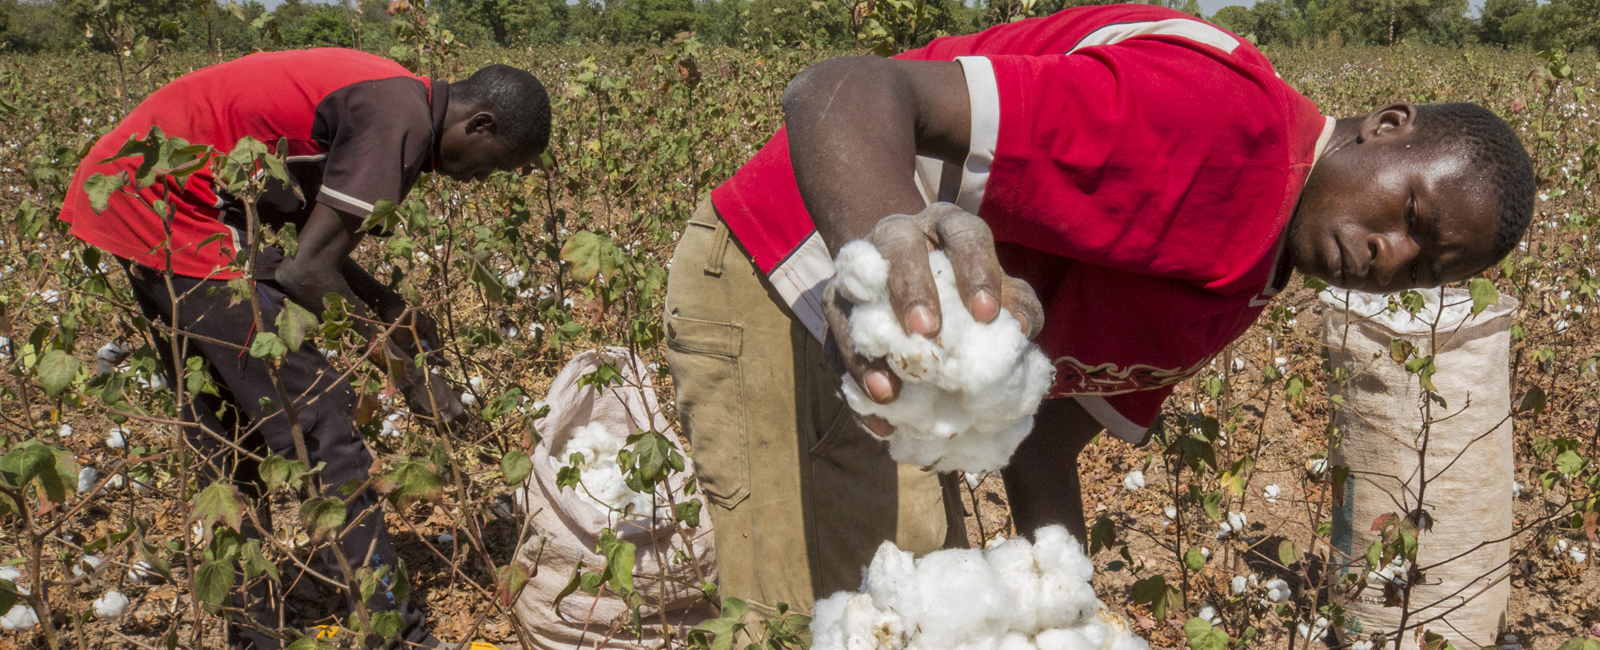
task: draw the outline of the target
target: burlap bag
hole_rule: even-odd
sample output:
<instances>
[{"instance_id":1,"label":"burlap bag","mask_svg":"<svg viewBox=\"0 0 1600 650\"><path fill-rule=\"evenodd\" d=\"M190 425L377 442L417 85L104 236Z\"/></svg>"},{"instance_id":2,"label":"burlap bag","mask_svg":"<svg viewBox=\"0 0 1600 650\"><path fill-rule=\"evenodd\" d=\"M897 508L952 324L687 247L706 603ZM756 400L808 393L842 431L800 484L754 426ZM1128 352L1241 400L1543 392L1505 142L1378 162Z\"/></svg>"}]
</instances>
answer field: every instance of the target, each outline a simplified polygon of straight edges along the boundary
<instances>
[{"instance_id":1,"label":"burlap bag","mask_svg":"<svg viewBox=\"0 0 1600 650\"><path fill-rule=\"evenodd\" d=\"M606 590L600 598L580 591L566 598L558 609L552 605L580 561L587 571L601 571L606 561L594 551L602 530L610 524L607 513L578 498L571 488L558 489L550 458L552 451L561 452L574 427L600 421L621 438L649 427L664 433L682 448L682 442L663 417L649 376L642 364L621 347L587 351L574 358L555 379L546 398L551 412L537 424L543 439L532 454L534 470L524 487L526 494L525 509L533 535L518 551L518 561L538 568L515 603L516 613L537 647L564 650L593 646L632 618L632 613L617 595ZM702 580L716 581L716 564L710 518L703 516L687 542L672 531L671 518L653 522L648 516L615 523L617 536L637 546L633 585L647 602L641 611L646 626L644 639L620 632L604 646L608 648L661 648L661 625L663 608L667 623L674 628L691 627L716 614L706 605L698 587ZM623 377L622 384L599 393L591 386L579 386L578 381L603 363L615 364ZM692 475L692 463L669 480L677 496Z\"/></svg>"},{"instance_id":2,"label":"burlap bag","mask_svg":"<svg viewBox=\"0 0 1600 650\"><path fill-rule=\"evenodd\" d=\"M1424 471L1429 478L1424 498L1426 511L1433 516L1432 530L1418 535L1418 567L1449 561L1430 570L1411 590L1412 611L1407 626L1443 614L1444 619L1424 625L1464 650L1495 644L1504 619L1510 587L1507 577L1512 517L1513 454L1509 373L1509 330L1518 301L1502 294L1497 305L1433 336L1428 325L1417 321L1397 330L1365 319L1325 293L1322 302L1325 341L1330 353L1330 368L1342 368L1349 374L1334 421L1344 438L1329 461L1350 468L1343 507L1335 507L1333 544L1354 563L1346 568L1366 576L1364 553L1380 534L1372 530L1375 519L1389 512L1403 514L1417 507L1423 427L1422 394L1417 377L1391 358L1391 341L1401 338L1416 346L1417 358L1434 352L1437 371L1431 379L1448 406L1433 405ZM1385 606L1382 585L1370 583L1348 607L1355 622L1344 631L1395 633L1402 608ZM1446 291L1445 304L1469 299L1464 291ZM1416 629L1404 632L1406 647L1416 647Z\"/></svg>"}]
</instances>

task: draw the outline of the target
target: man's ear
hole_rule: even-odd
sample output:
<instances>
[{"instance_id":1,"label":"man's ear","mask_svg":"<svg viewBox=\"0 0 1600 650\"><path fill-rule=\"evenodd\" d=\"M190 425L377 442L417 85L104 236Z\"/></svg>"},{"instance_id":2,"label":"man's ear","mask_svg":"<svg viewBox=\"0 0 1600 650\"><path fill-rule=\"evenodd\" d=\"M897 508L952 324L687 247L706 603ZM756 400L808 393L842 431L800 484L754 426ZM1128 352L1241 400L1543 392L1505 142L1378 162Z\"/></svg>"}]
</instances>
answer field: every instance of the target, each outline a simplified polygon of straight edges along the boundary
<instances>
[{"instance_id":1,"label":"man's ear","mask_svg":"<svg viewBox=\"0 0 1600 650\"><path fill-rule=\"evenodd\" d=\"M1386 106L1370 114L1362 121L1360 138L1363 142L1376 138L1395 137L1409 138L1413 131L1418 108L1413 104L1401 102Z\"/></svg>"},{"instance_id":2,"label":"man's ear","mask_svg":"<svg viewBox=\"0 0 1600 650\"><path fill-rule=\"evenodd\" d=\"M466 132L470 135L476 135L480 133L485 133L491 135L495 135L497 126L495 118L493 114L486 111L480 111L469 117L466 126Z\"/></svg>"}]
</instances>

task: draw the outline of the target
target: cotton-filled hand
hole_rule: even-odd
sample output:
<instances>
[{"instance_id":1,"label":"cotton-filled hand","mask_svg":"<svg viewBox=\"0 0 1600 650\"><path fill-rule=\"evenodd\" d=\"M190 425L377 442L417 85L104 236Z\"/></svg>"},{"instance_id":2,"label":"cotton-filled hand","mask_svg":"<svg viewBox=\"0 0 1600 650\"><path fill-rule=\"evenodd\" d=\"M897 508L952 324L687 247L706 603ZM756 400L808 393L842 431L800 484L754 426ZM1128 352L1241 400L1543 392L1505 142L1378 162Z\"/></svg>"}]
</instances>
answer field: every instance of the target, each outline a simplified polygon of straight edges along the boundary
<instances>
[{"instance_id":1,"label":"cotton-filled hand","mask_svg":"<svg viewBox=\"0 0 1600 650\"><path fill-rule=\"evenodd\" d=\"M916 215L890 215L879 222L867 239L888 262L888 300L904 333L937 339L944 322L938 291L927 253L941 249L951 263L960 300L978 323L993 323L1003 308L1009 311L1031 341L1043 326L1043 310L1032 288L1025 281L1006 275L998 263L992 232L982 219L950 203L934 203ZM873 401L887 404L900 395L901 383L884 358L872 358L857 351L851 336L851 301L838 290L837 282L830 282L823 299L825 316L847 372ZM877 416L863 416L863 422L881 437L893 434L893 427Z\"/></svg>"}]
</instances>

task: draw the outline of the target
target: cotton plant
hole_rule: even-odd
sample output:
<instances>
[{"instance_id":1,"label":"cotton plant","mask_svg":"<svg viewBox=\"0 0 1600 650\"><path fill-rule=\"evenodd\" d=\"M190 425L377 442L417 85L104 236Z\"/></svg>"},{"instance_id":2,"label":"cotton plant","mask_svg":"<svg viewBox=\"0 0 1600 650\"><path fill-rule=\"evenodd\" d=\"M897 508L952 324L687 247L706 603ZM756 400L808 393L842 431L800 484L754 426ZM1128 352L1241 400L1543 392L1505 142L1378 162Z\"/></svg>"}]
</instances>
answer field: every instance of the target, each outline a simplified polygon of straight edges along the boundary
<instances>
[{"instance_id":1,"label":"cotton plant","mask_svg":"<svg viewBox=\"0 0 1600 650\"><path fill-rule=\"evenodd\" d=\"M615 435L602 423L596 422L574 428L561 452L551 454L550 461L558 476L558 483L570 483L578 497L601 511L610 513L614 519L631 512L633 517L651 517L652 513L664 514L668 506L665 502L657 504L653 494L635 491L627 484L626 471L618 462L618 452L622 451L626 443L625 439Z\"/></svg>"},{"instance_id":2,"label":"cotton plant","mask_svg":"<svg viewBox=\"0 0 1600 650\"><path fill-rule=\"evenodd\" d=\"M936 471L984 472L1001 469L1032 428L1033 416L1054 379L1054 367L1042 351L1028 340L1016 318L1005 309L989 324L975 321L958 294L953 266L942 251L930 251L928 259L939 298L942 317L939 335L933 339L904 332L889 301L887 261L869 241L846 243L835 261L835 285L840 294L854 305L849 315L851 341L858 353L871 358L884 358L902 383L898 397L887 405L873 401L849 375L842 377L842 391L854 412L880 417L896 428L886 440L895 462L928 467Z\"/></svg>"}]
</instances>

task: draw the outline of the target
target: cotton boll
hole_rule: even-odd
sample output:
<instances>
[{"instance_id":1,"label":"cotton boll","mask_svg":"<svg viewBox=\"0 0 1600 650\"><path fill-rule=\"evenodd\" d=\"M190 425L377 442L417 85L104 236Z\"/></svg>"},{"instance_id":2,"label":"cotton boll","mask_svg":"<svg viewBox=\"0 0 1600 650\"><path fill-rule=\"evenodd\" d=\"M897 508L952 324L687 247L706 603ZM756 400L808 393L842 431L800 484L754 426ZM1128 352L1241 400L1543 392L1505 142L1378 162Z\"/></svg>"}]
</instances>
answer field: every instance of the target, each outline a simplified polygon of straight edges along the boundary
<instances>
[{"instance_id":1,"label":"cotton boll","mask_svg":"<svg viewBox=\"0 0 1600 650\"><path fill-rule=\"evenodd\" d=\"M1125 489L1131 492L1136 491L1145 487L1145 478L1142 471L1134 470L1125 475L1123 482Z\"/></svg>"},{"instance_id":2,"label":"cotton boll","mask_svg":"<svg viewBox=\"0 0 1600 650\"><path fill-rule=\"evenodd\" d=\"M0 629L11 632L20 632L29 630L38 624L39 620L33 609L25 604L15 604L0 620Z\"/></svg>"},{"instance_id":3,"label":"cotton boll","mask_svg":"<svg viewBox=\"0 0 1600 650\"><path fill-rule=\"evenodd\" d=\"M472 376L469 380L469 385L475 390L483 390L484 381L481 376Z\"/></svg>"},{"instance_id":4,"label":"cotton boll","mask_svg":"<svg viewBox=\"0 0 1600 650\"><path fill-rule=\"evenodd\" d=\"M125 483L125 481L122 474L117 474L108 478L106 482L106 489L111 490L116 490L121 488Z\"/></svg>"},{"instance_id":5,"label":"cotton boll","mask_svg":"<svg viewBox=\"0 0 1600 650\"><path fill-rule=\"evenodd\" d=\"M129 599L119 592L112 590L103 595L92 603L97 618L103 620L117 620L123 616L129 603Z\"/></svg>"},{"instance_id":6,"label":"cotton boll","mask_svg":"<svg viewBox=\"0 0 1600 650\"><path fill-rule=\"evenodd\" d=\"M130 583L139 584L158 575L152 570L152 566L145 560L140 560L135 563L133 567L126 572L126 577Z\"/></svg>"},{"instance_id":7,"label":"cotton boll","mask_svg":"<svg viewBox=\"0 0 1600 650\"><path fill-rule=\"evenodd\" d=\"M1439 330L1444 331L1454 328L1471 316L1472 301L1468 300L1455 300L1449 305L1442 305L1442 290L1437 288L1416 290L1423 300L1423 308L1414 316L1403 308L1390 309L1389 295L1329 288L1322 293L1337 308L1348 307L1351 317L1364 318L1398 332L1416 331L1431 328L1436 318Z\"/></svg>"},{"instance_id":8,"label":"cotton boll","mask_svg":"<svg viewBox=\"0 0 1600 650\"><path fill-rule=\"evenodd\" d=\"M114 449L122 449L126 447L126 436L131 432L124 427L118 426L114 426L108 431L105 443L107 447Z\"/></svg>"},{"instance_id":9,"label":"cotton boll","mask_svg":"<svg viewBox=\"0 0 1600 650\"><path fill-rule=\"evenodd\" d=\"M1524 489L1520 482L1513 480L1512 483L1512 491L1514 499L1521 499Z\"/></svg>"},{"instance_id":10,"label":"cotton boll","mask_svg":"<svg viewBox=\"0 0 1600 650\"><path fill-rule=\"evenodd\" d=\"M842 377L842 389L852 409L861 414L878 415L897 428L888 439L891 456L898 462L947 471L991 472L1005 465L1021 440L1032 430L1032 416L1053 379L1054 369L1047 357L1026 339L1017 320L1005 310L991 324L974 321L956 292L954 271L943 252L933 251L929 256L943 314L940 334L934 339L904 333L887 297L888 263L869 242L861 241L846 244L836 262L835 287L854 305L850 314L851 338L858 352L869 357L883 357L903 381L899 397L891 404L880 404L869 398L852 378Z\"/></svg>"},{"instance_id":11,"label":"cotton boll","mask_svg":"<svg viewBox=\"0 0 1600 650\"><path fill-rule=\"evenodd\" d=\"M1264 488L1263 495L1266 502L1270 504L1277 502L1277 499L1281 493L1281 488L1275 484L1269 484Z\"/></svg>"},{"instance_id":12,"label":"cotton boll","mask_svg":"<svg viewBox=\"0 0 1600 650\"><path fill-rule=\"evenodd\" d=\"M1230 590L1233 595L1241 595L1246 592L1248 587L1246 576L1235 576L1230 583Z\"/></svg>"},{"instance_id":13,"label":"cotton boll","mask_svg":"<svg viewBox=\"0 0 1600 650\"><path fill-rule=\"evenodd\" d=\"M0 580L10 581L8 582L16 583L22 580L23 576L22 572L13 566L0 567Z\"/></svg>"},{"instance_id":14,"label":"cotton boll","mask_svg":"<svg viewBox=\"0 0 1600 650\"><path fill-rule=\"evenodd\" d=\"M846 601L841 618L841 628L847 641L845 650L873 650L903 647L908 633L908 627L899 615L891 611L880 609L874 605L872 597L866 594L860 594Z\"/></svg>"},{"instance_id":15,"label":"cotton boll","mask_svg":"<svg viewBox=\"0 0 1600 650\"><path fill-rule=\"evenodd\" d=\"M984 551L985 559L1000 577L1002 588L1009 593L1011 604L1009 629L1031 634L1039 629L1038 602L1036 596L1042 588L1042 582L1036 567L1032 546L1026 539L1020 537L1000 541Z\"/></svg>"},{"instance_id":16,"label":"cotton boll","mask_svg":"<svg viewBox=\"0 0 1600 650\"><path fill-rule=\"evenodd\" d=\"M436 539L437 543L442 544L448 544L453 542L455 538L452 534L440 534Z\"/></svg>"},{"instance_id":17,"label":"cotton boll","mask_svg":"<svg viewBox=\"0 0 1600 650\"><path fill-rule=\"evenodd\" d=\"M981 481L982 473L964 472L962 473L964 481L969 488L975 490Z\"/></svg>"},{"instance_id":18,"label":"cotton boll","mask_svg":"<svg viewBox=\"0 0 1600 650\"><path fill-rule=\"evenodd\" d=\"M890 541L880 545L866 573L862 591L870 595L875 603L899 612L910 614L918 611L919 605L916 589L916 570L912 553L900 550Z\"/></svg>"},{"instance_id":19,"label":"cotton boll","mask_svg":"<svg viewBox=\"0 0 1600 650\"><path fill-rule=\"evenodd\" d=\"M58 429L57 433L60 438L68 438L73 434L73 429L70 424L62 424Z\"/></svg>"},{"instance_id":20,"label":"cotton boll","mask_svg":"<svg viewBox=\"0 0 1600 650\"><path fill-rule=\"evenodd\" d=\"M1214 626L1221 624L1221 618L1217 610L1208 603L1204 603L1197 612L1197 617Z\"/></svg>"},{"instance_id":21,"label":"cotton boll","mask_svg":"<svg viewBox=\"0 0 1600 650\"><path fill-rule=\"evenodd\" d=\"M1038 650L1038 647L1027 637L1021 634L1013 632L1004 636L996 646L995 650Z\"/></svg>"},{"instance_id":22,"label":"cotton boll","mask_svg":"<svg viewBox=\"0 0 1600 650\"><path fill-rule=\"evenodd\" d=\"M98 480L99 476L98 471L92 467L82 467L78 476L77 491L80 494L88 493L93 489Z\"/></svg>"},{"instance_id":23,"label":"cotton boll","mask_svg":"<svg viewBox=\"0 0 1600 650\"><path fill-rule=\"evenodd\" d=\"M915 589L918 606L908 623L928 640L939 640L946 648L985 637L998 637L1004 633L1009 619L1010 594L998 584L997 577L980 552L968 553L935 553L924 557L916 563Z\"/></svg>"},{"instance_id":24,"label":"cotton boll","mask_svg":"<svg viewBox=\"0 0 1600 650\"><path fill-rule=\"evenodd\" d=\"M75 577L82 577L91 573L97 572L99 566L103 563L102 559L95 555L84 555L72 564L72 571Z\"/></svg>"},{"instance_id":25,"label":"cotton boll","mask_svg":"<svg viewBox=\"0 0 1600 650\"><path fill-rule=\"evenodd\" d=\"M1352 650L1372 650L1374 644L1370 641L1355 641L1350 644L1349 649Z\"/></svg>"},{"instance_id":26,"label":"cotton boll","mask_svg":"<svg viewBox=\"0 0 1600 650\"><path fill-rule=\"evenodd\" d=\"M1286 601L1292 594L1290 587L1286 581L1277 578L1273 578L1266 581L1264 585L1267 590L1267 600L1274 603L1280 603Z\"/></svg>"},{"instance_id":27,"label":"cotton boll","mask_svg":"<svg viewBox=\"0 0 1600 650\"><path fill-rule=\"evenodd\" d=\"M477 398L472 392L463 392L460 396L459 400L463 407L469 407L477 405Z\"/></svg>"},{"instance_id":28,"label":"cotton boll","mask_svg":"<svg viewBox=\"0 0 1600 650\"><path fill-rule=\"evenodd\" d=\"M1096 642L1080 631L1069 629L1052 629L1041 632L1035 639L1037 648L1041 650L1075 650L1099 648L1101 644Z\"/></svg>"},{"instance_id":29,"label":"cotton boll","mask_svg":"<svg viewBox=\"0 0 1600 650\"><path fill-rule=\"evenodd\" d=\"M846 646L842 622L846 604L857 594L841 591L827 598L817 601L813 607L813 615L810 628L813 632L811 650L844 650Z\"/></svg>"}]
</instances>

